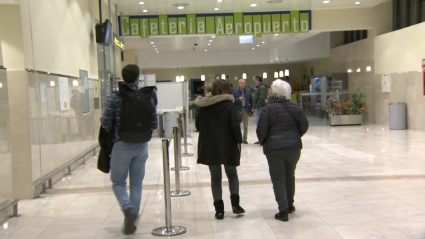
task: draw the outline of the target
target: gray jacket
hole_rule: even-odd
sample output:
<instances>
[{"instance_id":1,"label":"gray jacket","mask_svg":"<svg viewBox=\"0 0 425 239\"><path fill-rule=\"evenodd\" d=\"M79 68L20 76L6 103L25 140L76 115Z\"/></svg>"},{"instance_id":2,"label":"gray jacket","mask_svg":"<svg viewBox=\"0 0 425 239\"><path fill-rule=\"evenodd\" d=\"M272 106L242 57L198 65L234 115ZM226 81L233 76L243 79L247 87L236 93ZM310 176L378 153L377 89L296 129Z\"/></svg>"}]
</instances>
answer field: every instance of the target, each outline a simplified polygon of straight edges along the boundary
<instances>
[{"instance_id":1,"label":"gray jacket","mask_svg":"<svg viewBox=\"0 0 425 239\"><path fill-rule=\"evenodd\" d=\"M255 108L255 109L264 107L266 104L266 100L268 92L268 87L265 83L261 83L257 88L257 90L256 90L253 104L253 108Z\"/></svg>"}]
</instances>

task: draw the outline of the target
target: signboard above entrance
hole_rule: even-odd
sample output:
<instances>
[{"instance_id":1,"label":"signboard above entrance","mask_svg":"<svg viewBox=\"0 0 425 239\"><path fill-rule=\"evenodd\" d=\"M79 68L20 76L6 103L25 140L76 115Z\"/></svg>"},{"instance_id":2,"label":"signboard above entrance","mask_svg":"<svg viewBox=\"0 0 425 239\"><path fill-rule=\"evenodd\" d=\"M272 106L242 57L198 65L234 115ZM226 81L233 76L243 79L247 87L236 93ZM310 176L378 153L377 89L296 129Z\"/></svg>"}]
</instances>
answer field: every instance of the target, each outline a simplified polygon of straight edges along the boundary
<instances>
[{"instance_id":1,"label":"signboard above entrance","mask_svg":"<svg viewBox=\"0 0 425 239\"><path fill-rule=\"evenodd\" d=\"M142 38L148 38L151 36L163 35L214 34L218 36L237 35L252 35L255 37L260 37L264 34L297 33L308 33L311 29L311 11L291 11L289 12L273 12L251 13L210 14L165 15L145 16L124 16L122 20L124 36L139 36Z\"/></svg>"}]
</instances>

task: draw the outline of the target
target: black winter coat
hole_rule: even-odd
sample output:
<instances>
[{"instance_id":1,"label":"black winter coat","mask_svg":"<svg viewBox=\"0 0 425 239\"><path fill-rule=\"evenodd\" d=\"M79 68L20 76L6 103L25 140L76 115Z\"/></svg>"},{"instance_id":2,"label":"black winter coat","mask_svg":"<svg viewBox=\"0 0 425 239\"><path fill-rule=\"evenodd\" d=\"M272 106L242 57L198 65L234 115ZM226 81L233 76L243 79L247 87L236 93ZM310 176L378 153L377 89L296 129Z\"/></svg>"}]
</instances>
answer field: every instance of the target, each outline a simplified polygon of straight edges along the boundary
<instances>
[{"instance_id":1,"label":"black winter coat","mask_svg":"<svg viewBox=\"0 0 425 239\"><path fill-rule=\"evenodd\" d=\"M195 100L195 104L200 107L199 112L196 118L196 128L199 132L198 147L198 163L208 165L219 165L240 166L240 145L242 142L242 136L239 123L237 117L238 112L235 104L234 103L234 97L229 94L208 97L199 97Z\"/></svg>"},{"instance_id":2,"label":"black winter coat","mask_svg":"<svg viewBox=\"0 0 425 239\"><path fill-rule=\"evenodd\" d=\"M261 112L256 132L260 143L262 144L264 154L265 154L272 150L288 148L297 148L302 149L302 144L301 137L308 131L309 124L305 115L301 109L296 103L284 100L284 97L272 96L269 100L269 104L265 106ZM286 108L282 105L285 104Z\"/></svg>"}]
</instances>

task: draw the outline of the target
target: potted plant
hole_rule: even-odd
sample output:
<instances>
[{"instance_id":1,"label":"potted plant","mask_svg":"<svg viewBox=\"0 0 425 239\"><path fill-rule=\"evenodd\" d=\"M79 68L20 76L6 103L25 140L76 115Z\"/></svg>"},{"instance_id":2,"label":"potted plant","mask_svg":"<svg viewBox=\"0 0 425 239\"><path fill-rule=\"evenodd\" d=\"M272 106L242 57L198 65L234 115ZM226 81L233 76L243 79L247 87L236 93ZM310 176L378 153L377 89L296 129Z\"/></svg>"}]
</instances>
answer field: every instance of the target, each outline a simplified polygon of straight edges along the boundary
<instances>
[{"instance_id":1,"label":"potted plant","mask_svg":"<svg viewBox=\"0 0 425 239\"><path fill-rule=\"evenodd\" d=\"M326 111L329 115L330 125L334 126L335 125L362 125L363 114L366 108L365 100L365 96L361 90L358 89L352 93L351 101L343 101L339 99L336 95L331 95L331 97L327 100Z\"/></svg>"}]
</instances>

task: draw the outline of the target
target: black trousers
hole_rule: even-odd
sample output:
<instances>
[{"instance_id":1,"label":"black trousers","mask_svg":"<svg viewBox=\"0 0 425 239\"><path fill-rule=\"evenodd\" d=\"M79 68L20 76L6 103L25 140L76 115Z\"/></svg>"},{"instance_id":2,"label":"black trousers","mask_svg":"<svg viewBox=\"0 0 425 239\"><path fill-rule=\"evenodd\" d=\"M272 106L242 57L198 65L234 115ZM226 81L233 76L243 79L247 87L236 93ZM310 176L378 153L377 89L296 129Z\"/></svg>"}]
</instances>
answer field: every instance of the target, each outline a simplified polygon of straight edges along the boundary
<instances>
[{"instance_id":1,"label":"black trousers","mask_svg":"<svg viewBox=\"0 0 425 239\"><path fill-rule=\"evenodd\" d=\"M214 202L217 201L222 200L222 170L221 165L209 165L209 169L211 174L211 186ZM231 195L238 195L239 193L239 183L236 166L232 166L224 165L225 171L228 178L229 186L229 188Z\"/></svg>"},{"instance_id":2,"label":"black trousers","mask_svg":"<svg viewBox=\"0 0 425 239\"><path fill-rule=\"evenodd\" d=\"M291 148L285 149L274 150L267 153L266 154L269 166L269 170L273 186L275 196L280 212L287 213L289 206L293 206L294 201L295 187L295 172L296 166L301 154L301 150L296 148Z\"/></svg>"}]
</instances>

